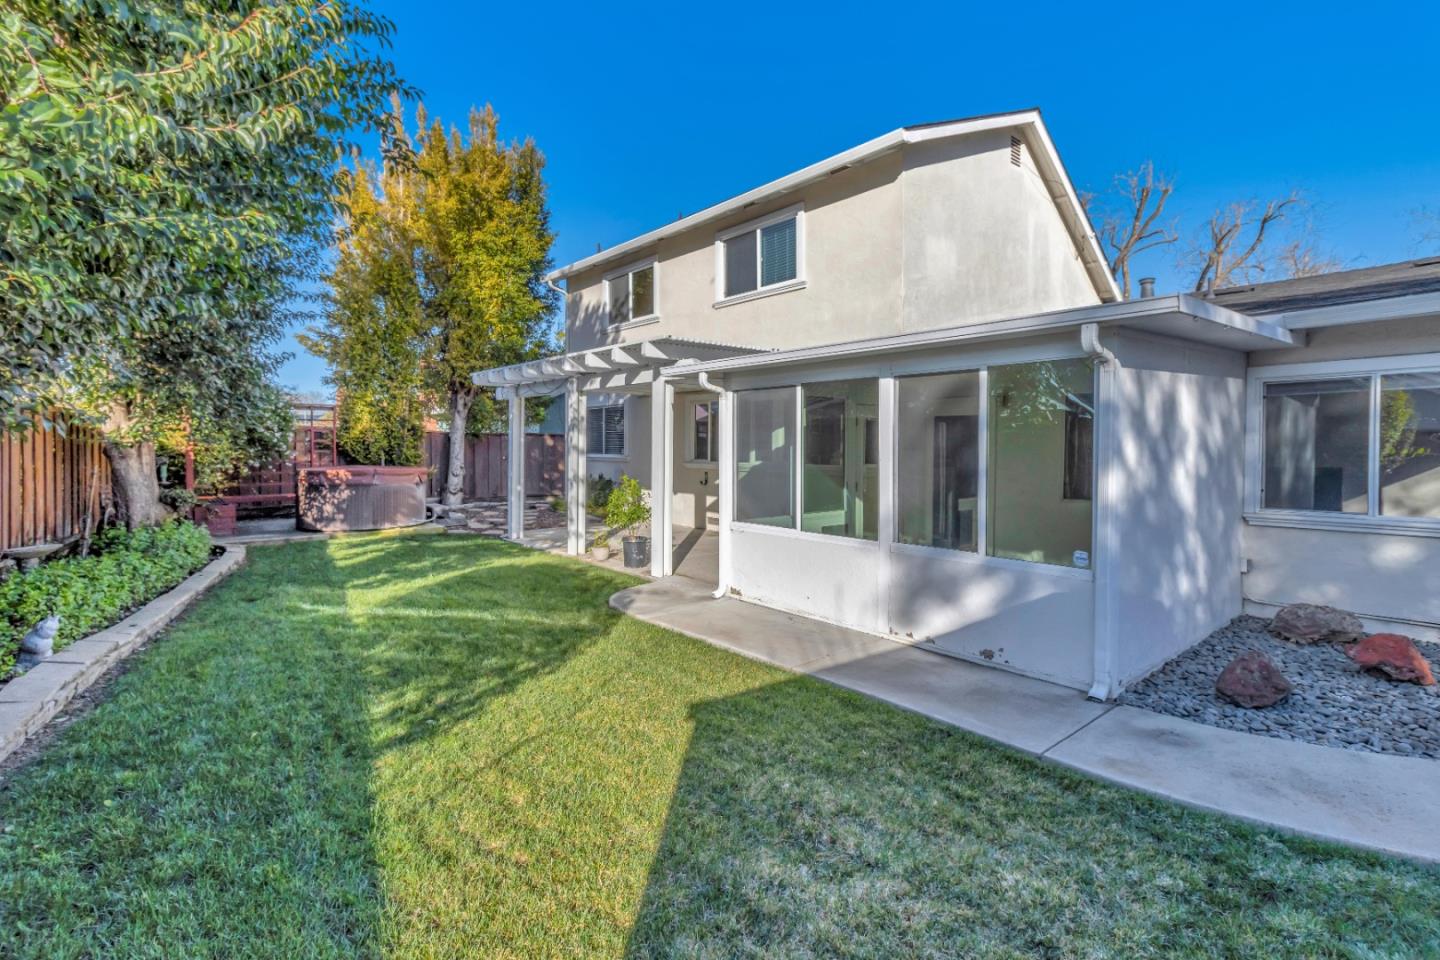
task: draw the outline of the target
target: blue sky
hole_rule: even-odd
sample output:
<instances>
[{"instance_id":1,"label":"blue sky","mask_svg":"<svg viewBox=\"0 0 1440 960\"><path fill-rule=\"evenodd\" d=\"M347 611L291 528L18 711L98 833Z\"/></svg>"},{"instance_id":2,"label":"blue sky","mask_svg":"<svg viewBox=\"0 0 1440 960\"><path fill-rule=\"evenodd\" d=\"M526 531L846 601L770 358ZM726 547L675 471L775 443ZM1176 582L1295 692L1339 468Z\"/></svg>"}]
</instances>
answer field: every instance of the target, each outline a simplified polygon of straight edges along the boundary
<instances>
[{"instance_id":1,"label":"blue sky","mask_svg":"<svg viewBox=\"0 0 1440 960\"><path fill-rule=\"evenodd\" d=\"M1321 249L1356 267L1426 254L1413 213L1423 206L1440 209L1440 104L1434 94L1440 11L1427 4L1364 4L1353 15L1325 14L1323 5L1006 4L577 4L493 4L376 0L375 7L397 23L393 57L403 75L422 90L430 114L459 123L472 105L494 104L506 137L533 137L547 156L557 264L621 241L902 125L1038 106L1078 189L1103 193L1117 174L1150 159L1177 180L1172 209L1190 235L1219 204L1304 190ZM300 389L322 391L323 364L294 345L281 381ZM1189 286L1171 247L1139 265L1165 291Z\"/></svg>"}]
</instances>

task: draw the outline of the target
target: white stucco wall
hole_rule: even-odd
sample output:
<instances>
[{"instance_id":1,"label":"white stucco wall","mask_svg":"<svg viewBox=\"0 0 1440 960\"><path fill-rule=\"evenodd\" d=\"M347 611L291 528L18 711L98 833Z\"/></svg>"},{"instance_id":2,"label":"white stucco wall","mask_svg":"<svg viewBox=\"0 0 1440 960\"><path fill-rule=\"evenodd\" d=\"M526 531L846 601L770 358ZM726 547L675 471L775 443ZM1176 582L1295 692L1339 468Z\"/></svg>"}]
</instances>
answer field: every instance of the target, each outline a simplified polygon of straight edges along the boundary
<instances>
[{"instance_id":1,"label":"white stucco wall","mask_svg":"<svg viewBox=\"0 0 1440 960\"><path fill-rule=\"evenodd\" d=\"M658 257L656 279L659 322L623 330L609 329L603 279L606 272L625 265L624 260L567 279L567 350L579 350L603 344L671 337L780 348L861 338L897 331L900 294L900 156L895 153L840 173L821 182L664 241L646 254ZM797 203L804 205L806 287L716 308L716 233Z\"/></svg>"},{"instance_id":2,"label":"white stucco wall","mask_svg":"<svg viewBox=\"0 0 1440 960\"><path fill-rule=\"evenodd\" d=\"M1019 316L1100 302L1072 240L1034 164L1028 147L1022 149L1020 167L1011 163L1010 130L995 130L969 137L918 144L907 149L901 185L903 211L904 289L902 328L908 331Z\"/></svg>"},{"instance_id":3,"label":"white stucco wall","mask_svg":"<svg viewBox=\"0 0 1440 960\"><path fill-rule=\"evenodd\" d=\"M789 348L1018 316L1100 302L1076 248L1025 147L1019 167L1011 163L1010 129L908 146L716 222L699 226L645 250L567 279L567 350L662 337L690 338L739 345ZM798 203L804 207L804 288L716 307L716 233ZM603 278L607 272L655 256L658 322L622 329L609 328Z\"/></svg>"},{"instance_id":4,"label":"white stucco wall","mask_svg":"<svg viewBox=\"0 0 1440 960\"><path fill-rule=\"evenodd\" d=\"M1117 678L1122 685L1137 680L1241 613L1241 527L1243 507L1245 355L1176 341L1131 334L1106 339L1121 362L1117 385L1118 462L1111 465L1118 479L1118 550L1112 565Z\"/></svg>"},{"instance_id":5,"label":"white stucco wall","mask_svg":"<svg viewBox=\"0 0 1440 960\"><path fill-rule=\"evenodd\" d=\"M1247 524L1243 532L1244 552L1250 566L1242 581L1247 608L1260 615L1270 616L1278 606L1296 602L1321 603L1352 611L1377 627L1391 627L1413 636L1440 638L1440 539L1375 533L1270 527Z\"/></svg>"},{"instance_id":6,"label":"white stucco wall","mask_svg":"<svg viewBox=\"0 0 1440 960\"><path fill-rule=\"evenodd\" d=\"M1305 331L1306 345L1288 349L1257 351L1248 355L1251 367L1335 360L1440 352L1440 316L1423 318L1366 323L1310 329Z\"/></svg>"}]
</instances>

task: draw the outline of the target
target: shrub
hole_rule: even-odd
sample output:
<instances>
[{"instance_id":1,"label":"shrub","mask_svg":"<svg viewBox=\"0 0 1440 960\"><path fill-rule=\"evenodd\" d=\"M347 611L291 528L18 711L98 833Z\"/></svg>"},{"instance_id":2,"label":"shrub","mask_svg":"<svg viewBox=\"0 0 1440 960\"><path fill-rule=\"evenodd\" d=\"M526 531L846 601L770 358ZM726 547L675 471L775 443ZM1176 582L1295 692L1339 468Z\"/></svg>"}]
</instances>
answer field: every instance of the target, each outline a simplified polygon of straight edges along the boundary
<instances>
[{"instance_id":1,"label":"shrub","mask_svg":"<svg viewBox=\"0 0 1440 960\"><path fill-rule=\"evenodd\" d=\"M615 487L614 481L609 477L602 475L596 475L589 480L587 506L591 512L603 515L608 504L609 499Z\"/></svg>"},{"instance_id":2,"label":"shrub","mask_svg":"<svg viewBox=\"0 0 1440 960\"><path fill-rule=\"evenodd\" d=\"M115 527L102 532L96 541L95 554L54 560L28 572L13 574L0 585L0 680L9 675L23 635L40 620L58 614L61 621L55 644L57 650L88 634L116 622L132 610L179 583L209 559L211 544L207 530L186 522L173 523L131 531Z\"/></svg>"},{"instance_id":3,"label":"shrub","mask_svg":"<svg viewBox=\"0 0 1440 960\"><path fill-rule=\"evenodd\" d=\"M635 537L640 527L650 520L651 512L646 495L636 479L627 475L622 477L621 481L610 496L606 507L605 522L610 528L623 531L627 539Z\"/></svg>"}]
</instances>

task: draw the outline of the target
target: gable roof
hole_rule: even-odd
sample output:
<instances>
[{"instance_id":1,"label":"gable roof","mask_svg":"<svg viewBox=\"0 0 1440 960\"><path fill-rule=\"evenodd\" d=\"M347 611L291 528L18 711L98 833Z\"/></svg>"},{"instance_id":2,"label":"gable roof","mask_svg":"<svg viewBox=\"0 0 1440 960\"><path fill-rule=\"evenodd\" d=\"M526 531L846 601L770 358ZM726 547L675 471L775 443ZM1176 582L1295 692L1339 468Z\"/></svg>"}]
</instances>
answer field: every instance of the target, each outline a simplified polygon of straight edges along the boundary
<instances>
[{"instance_id":1,"label":"gable roof","mask_svg":"<svg viewBox=\"0 0 1440 960\"><path fill-rule=\"evenodd\" d=\"M1028 109L903 127L644 234L552 271L545 279L555 281L635 253L659 241L725 217L746 208L816 182L844 168L864 163L912 144L964 136L995 129L1021 128L1050 196L1066 226L1101 301L1118 301L1119 292L1095 233L1037 109Z\"/></svg>"},{"instance_id":2,"label":"gable roof","mask_svg":"<svg viewBox=\"0 0 1440 960\"><path fill-rule=\"evenodd\" d=\"M1212 302L1250 314L1274 314L1419 294L1440 292L1440 257L1430 257L1395 263L1272 282L1223 288L1215 291Z\"/></svg>"}]
</instances>

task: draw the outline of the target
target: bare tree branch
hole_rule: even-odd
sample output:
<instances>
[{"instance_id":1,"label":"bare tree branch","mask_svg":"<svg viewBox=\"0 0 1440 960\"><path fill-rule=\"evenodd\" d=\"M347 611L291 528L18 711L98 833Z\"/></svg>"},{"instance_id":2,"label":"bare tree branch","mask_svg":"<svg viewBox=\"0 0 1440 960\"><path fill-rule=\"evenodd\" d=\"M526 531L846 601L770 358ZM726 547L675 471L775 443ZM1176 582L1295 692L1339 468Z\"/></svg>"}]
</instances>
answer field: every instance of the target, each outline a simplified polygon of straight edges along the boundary
<instances>
[{"instance_id":1,"label":"bare tree branch","mask_svg":"<svg viewBox=\"0 0 1440 960\"><path fill-rule=\"evenodd\" d=\"M1206 226L1207 240L1192 250L1191 259L1201 264L1194 288L1197 292L1255 280L1266 272L1272 258L1264 243L1273 226L1286 218L1290 209L1303 201L1298 191L1283 199L1267 201L1262 209L1254 200L1234 203L1212 215ZM1243 243L1248 232L1249 243Z\"/></svg>"},{"instance_id":2,"label":"bare tree branch","mask_svg":"<svg viewBox=\"0 0 1440 960\"><path fill-rule=\"evenodd\" d=\"M1137 170L1115 176L1115 191L1124 201L1103 216L1100 227L1100 239L1108 252L1112 273L1120 284L1123 298L1130 299L1132 260L1141 252L1177 242L1179 236L1174 222L1160 223L1166 204L1174 189L1173 179L1161 173L1157 173L1152 161L1147 161ZM1094 199L1092 194L1083 199L1088 210Z\"/></svg>"}]
</instances>

